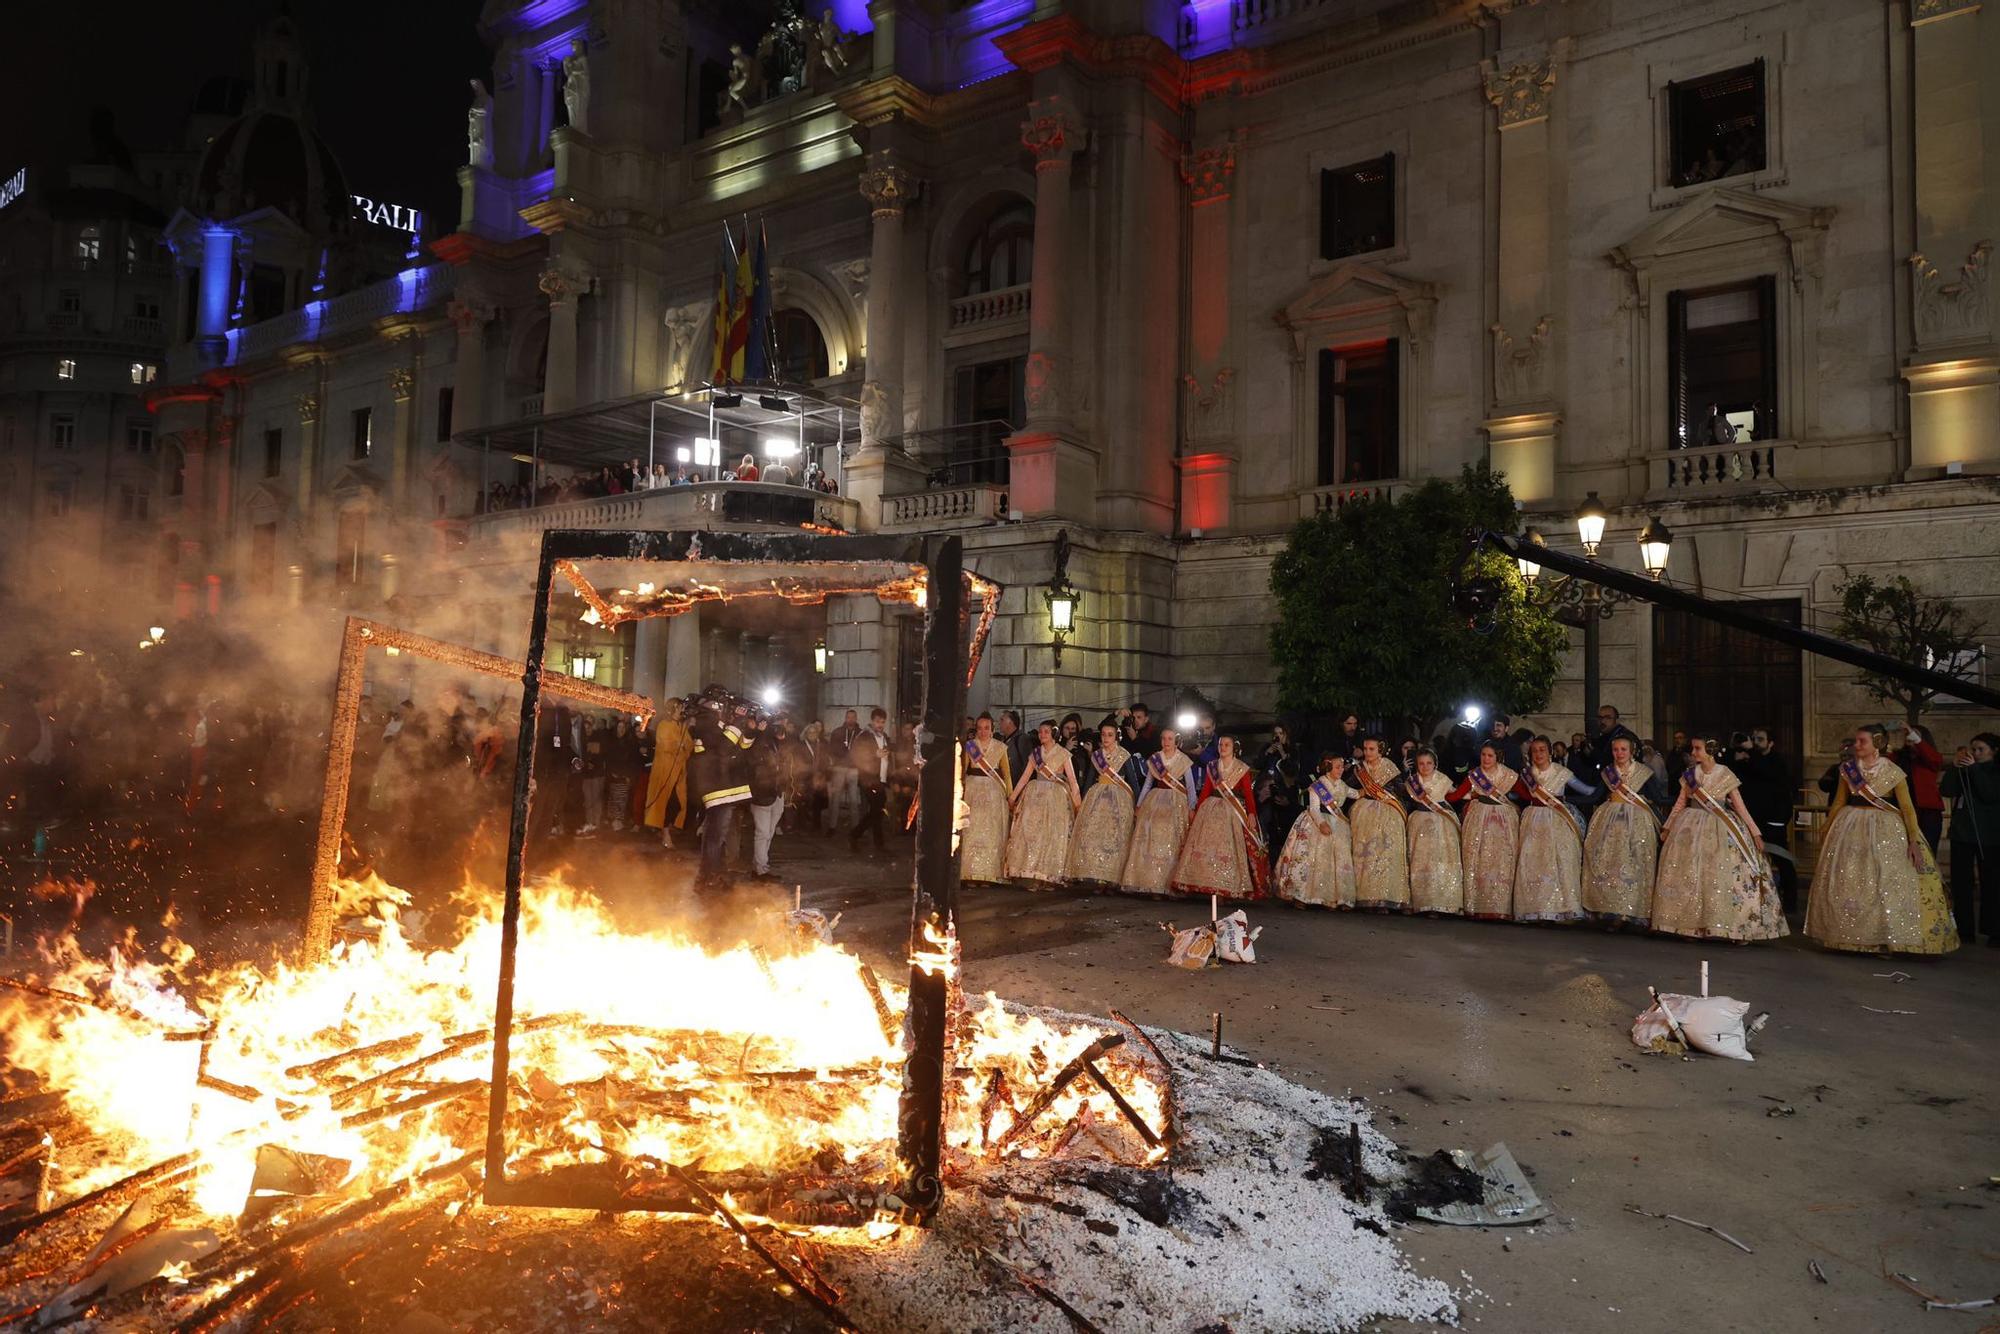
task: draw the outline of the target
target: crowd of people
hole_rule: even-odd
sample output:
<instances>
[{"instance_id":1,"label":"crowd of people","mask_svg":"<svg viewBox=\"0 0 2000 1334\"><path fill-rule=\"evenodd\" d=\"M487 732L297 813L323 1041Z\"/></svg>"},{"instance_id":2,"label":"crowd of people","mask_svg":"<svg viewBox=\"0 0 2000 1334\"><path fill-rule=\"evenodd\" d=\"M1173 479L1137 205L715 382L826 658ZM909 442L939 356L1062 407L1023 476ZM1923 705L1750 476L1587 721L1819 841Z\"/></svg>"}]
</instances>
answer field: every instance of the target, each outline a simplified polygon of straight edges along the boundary
<instances>
[{"instance_id":1,"label":"crowd of people","mask_svg":"<svg viewBox=\"0 0 2000 1334\"><path fill-rule=\"evenodd\" d=\"M1028 741L1015 715L981 716L964 746L963 880L1044 889L1069 885L1141 894L1283 899L1306 905L1533 922L1589 922L1701 939L1770 940L1790 932L1774 864L1792 809L1789 776L1766 728L1733 738L1679 737L1666 757L1623 726L1614 708L1601 710L1597 735L1563 743L1493 720L1483 738L1462 726L1426 745L1365 734L1352 714L1310 767L1281 726L1257 757L1198 718L1191 737L1158 727L1138 704L1081 738L1078 718L1042 722ZM1861 728L1835 773L1803 930L1829 949L1934 954L1949 951L1978 924L1995 939L1994 886L1984 848L2000 810L2000 739L1983 733L1955 758L1948 792L1966 808L1954 821L1954 897L1947 900L1935 861L1937 826L1921 823L1916 797L1881 728ZM1897 754L1914 766L1929 743L1913 729Z\"/></svg>"},{"instance_id":2,"label":"crowd of people","mask_svg":"<svg viewBox=\"0 0 2000 1334\"><path fill-rule=\"evenodd\" d=\"M797 469L780 457L759 464L754 456L746 453L735 466L705 467L678 462L670 468L664 461L648 464L635 457L616 465L607 465L595 470L579 469L560 476L548 474L538 484L493 482L481 498L481 512L493 512L629 494L712 481L742 481L799 487L827 494L838 494L838 482L815 461Z\"/></svg>"}]
</instances>

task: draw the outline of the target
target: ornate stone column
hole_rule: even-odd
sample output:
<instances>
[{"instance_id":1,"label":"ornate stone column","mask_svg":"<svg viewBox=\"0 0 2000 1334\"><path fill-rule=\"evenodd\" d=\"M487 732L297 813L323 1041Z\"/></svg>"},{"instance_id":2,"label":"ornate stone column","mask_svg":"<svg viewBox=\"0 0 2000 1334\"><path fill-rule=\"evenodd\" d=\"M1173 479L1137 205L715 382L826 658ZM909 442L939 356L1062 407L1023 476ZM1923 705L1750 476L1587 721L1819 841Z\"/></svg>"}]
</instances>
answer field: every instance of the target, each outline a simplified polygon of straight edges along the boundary
<instances>
[{"instance_id":1,"label":"ornate stone column","mask_svg":"<svg viewBox=\"0 0 2000 1334\"><path fill-rule=\"evenodd\" d=\"M1233 505L1233 469L1238 457L1235 439L1232 386L1236 372L1229 362L1230 206L1236 162L1235 143L1228 142L1187 153L1180 165L1190 219L1188 367L1182 374L1182 447L1175 459L1178 476L1180 529L1185 532L1215 533L1230 527Z\"/></svg>"},{"instance_id":2,"label":"ornate stone column","mask_svg":"<svg viewBox=\"0 0 2000 1334\"><path fill-rule=\"evenodd\" d=\"M1007 441L1010 455L1010 505L1028 517L1059 515L1091 520L1095 507L1095 457L1075 440L1076 389L1066 327L1066 286L1071 280L1069 209L1073 160L1084 147L1085 130L1060 94L1033 101L1021 129L1023 143L1035 157L1036 175L1034 243L1026 384L1026 426Z\"/></svg>"},{"instance_id":3,"label":"ornate stone column","mask_svg":"<svg viewBox=\"0 0 2000 1334\"><path fill-rule=\"evenodd\" d=\"M1911 82L1915 251L1910 257L1910 326L1914 347L1903 372L1910 390L1911 478L1935 477L1947 469L1985 473L2000 472L2000 361L1989 294L1992 253L2000 234L2000 211L1993 188L1995 135L1986 109L1991 100L1993 25L2000 18L1976 0L1911 0Z\"/></svg>"},{"instance_id":4,"label":"ornate stone column","mask_svg":"<svg viewBox=\"0 0 2000 1334\"><path fill-rule=\"evenodd\" d=\"M907 482L914 470L897 445L905 430L904 389L907 355L903 312L908 261L905 234L905 213L921 189L920 179L887 152L871 153L858 184L871 207L872 233L867 275L865 378L860 397L861 447L847 463L844 486L860 506L862 528L870 531L880 526L882 496Z\"/></svg>"},{"instance_id":5,"label":"ornate stone column","mask_svg":"<svg viewBox=\"0 0 2000 1334\"><path fill-rule=\"evenodd\" d=\"M399 366L391 369L387 377L393 400L391 455L391 494L395 509L399 514L407 510L415 441L415 396L417 381L416 366Z\"/></svg>"},{"instance_id":6,"label":"ornate stone column","mask_svg":"<svg viewBox=\"0 0 2000 1334\"><path fill-rule=\"evenodd\" d=\"M235 234L221 227L204 230L198 283L196 332L205 360L219 363L225 349L235 291Z\"/></svg>"},{"instance_id":7,"label":"ornate stone column","mask_svg":"<svg viewBox=\"0 0 2000 1334\"><path fill-rule=\"evenodd\" d=\"M589 277L568 264L559 264L540 274L539 289L549 300L550 324L543 397L543 410L546 414L566 411L576 405L577 371L578 299L588 290Z\"/></svg>"},{"instance_id":8,"label":"ornate stone column","mask_svg":"<svg viewBox=\"0 0 2000 1334\"><path fill-rule=\"evenodd\" d=\"M494 313L491 307L472 300L461 299L450 302L447 312L455 327L457 336L453 394L453 418L451 425L454 434L486 424L488 419L485 407L485 330Z\"/></svg>"},{"instance_id":9,"label":"ornate stone column","mask_svg":"<svg viewBox=\"0 0 2000 1334\"><path fill-rule=\"evenodd\" d=\"M1490 59L1483 63L1485 96L1495 109L1498 133L1498 177L1495 323L1490 327L1492 381L1491 410L1486 424L1493 467L1506 473L1517 499L1528 505L1556 500L1559 412L1554 360L1557 217L1551 201L1550 119L1557 77L1568 47L1566 38L1547 49L1506 61Z\"/></svg>"},{"instance_id":10,"label":"ornate stone column","mask_svg":"<svg viewBox=\"0 0 2000 1334\"><path fill-rule=\"evenodd\" d=\"M316 390L298 395L296 406L300 427L300 448L298 461L297 500L299 522L309 533L312 516L312 505L320 453L322 410L322 395Z\"/></svg>"}]
</instances>

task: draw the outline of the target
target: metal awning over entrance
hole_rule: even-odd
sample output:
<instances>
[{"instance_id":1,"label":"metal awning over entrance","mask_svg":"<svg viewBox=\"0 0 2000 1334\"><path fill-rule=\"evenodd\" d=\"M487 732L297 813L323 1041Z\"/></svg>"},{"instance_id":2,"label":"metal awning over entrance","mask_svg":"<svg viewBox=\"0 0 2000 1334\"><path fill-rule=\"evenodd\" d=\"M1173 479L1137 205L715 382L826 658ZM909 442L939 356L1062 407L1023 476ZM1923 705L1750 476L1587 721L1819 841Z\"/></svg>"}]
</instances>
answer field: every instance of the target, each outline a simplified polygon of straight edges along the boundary
<instances>
[{"instance_id":1,"label":"metal awning over entrance","mask_svg":"<svg viewBox=\"0 0 2000 1334\"><path fill-rule=\"evenodd\" d=\"M802 386L703 386L673 394L647 393L578 409L489 425L453 435L454 443L506 456L519 462L573 469L599 468L636 458L645 464L685 462L708 469L751 453L762 463L789 448L789 462L817 461L832 471L859 440L859 406L852 400L821 396Z\"/></svg>"}]
</instances>

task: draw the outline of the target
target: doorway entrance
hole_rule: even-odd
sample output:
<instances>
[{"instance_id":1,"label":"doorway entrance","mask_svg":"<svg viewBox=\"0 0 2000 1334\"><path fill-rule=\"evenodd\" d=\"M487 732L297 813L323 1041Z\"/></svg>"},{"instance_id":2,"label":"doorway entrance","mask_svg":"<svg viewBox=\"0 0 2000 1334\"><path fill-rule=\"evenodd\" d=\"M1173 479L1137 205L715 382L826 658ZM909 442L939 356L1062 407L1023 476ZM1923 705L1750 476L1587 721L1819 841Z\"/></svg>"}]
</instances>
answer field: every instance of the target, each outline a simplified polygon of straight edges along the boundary
<instances>
[{"instance_id":1,"label":"doorway entrance","mask_svg":"<svg viewBox=\"0 0 2000 1334\"><path fill-rule=\"evenodd\" d=\"M1803 651L1680 611L1655 607L1653 713L1656 739L1664 751L1674 730L1715 735L1727 747L1731 733L1770 726L1777 753L1784 757L1795 786L1803 780ZM1802 623L1799 599L1772 599L1734 604L1778 623L1796 627Z\"/></svg>"}]
</instances>

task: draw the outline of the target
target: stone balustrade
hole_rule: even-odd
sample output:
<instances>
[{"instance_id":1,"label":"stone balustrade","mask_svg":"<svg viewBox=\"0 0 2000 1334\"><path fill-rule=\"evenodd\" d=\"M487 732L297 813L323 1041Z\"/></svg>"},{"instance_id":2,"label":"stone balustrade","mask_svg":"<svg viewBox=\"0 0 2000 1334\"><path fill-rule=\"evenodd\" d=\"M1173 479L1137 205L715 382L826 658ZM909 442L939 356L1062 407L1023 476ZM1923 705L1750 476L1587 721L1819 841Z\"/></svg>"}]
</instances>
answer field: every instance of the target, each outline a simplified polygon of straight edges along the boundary
<instances>
[{"instance_id":1,"label":"stone balustrade","mask_svg":"<svg viewBox=\"0 0 2000 1334\"><path fill-rule=\"evenodd\" d=\"M852 499L796 486L734 481L699 483L522 508L496 510L467 519L468 549L476 550L480 542L553 529L683 530L742 525L790 528L813 527L853 533L858 527L858 504Z\"/></svg>"},{"instance_id":2,"label":"stone balustrade","mask_svg":"<svg viewBox=\"0 0 2000 1334\"><path fill-rule=\"evenodd\" d=\"M1005 520L1007 512L1007 490L991 483L929 489L911 494L883 497L882 526L885 531L922 530L996 523Z\"/></svg>"},{"instance_id":3,"label":"stone balustrade","mask_svg":"<svg viewBox=\"0 0 2000 1334\"><path fill-rule=\"evenodd\" d=\"M950 305L950 330L957 332L1008 320L1025 319L1029 312L1031 301L1031 287L1027 283L1015 286L953 299Z\"/></svg>"}]
</instances>

